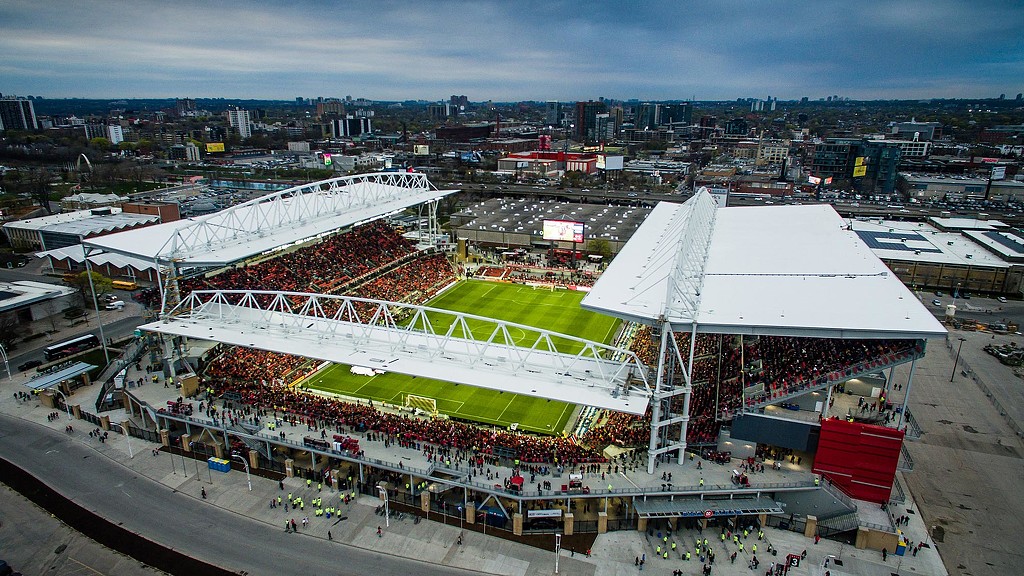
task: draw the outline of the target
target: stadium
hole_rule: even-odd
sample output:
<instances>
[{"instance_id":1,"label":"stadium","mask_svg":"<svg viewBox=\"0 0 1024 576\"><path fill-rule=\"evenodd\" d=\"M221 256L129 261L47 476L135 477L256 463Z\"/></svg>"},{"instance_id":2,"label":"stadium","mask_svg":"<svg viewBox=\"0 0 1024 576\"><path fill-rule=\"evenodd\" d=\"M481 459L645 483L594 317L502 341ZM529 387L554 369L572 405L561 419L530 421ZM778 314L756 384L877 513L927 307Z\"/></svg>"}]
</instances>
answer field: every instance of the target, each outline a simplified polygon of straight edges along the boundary
<instances>
[{"instance_id":1,"label":"stadium","mask_svg":"<svg viewBox=\"0 0 1024 576\"><path fill-rule=\"evenodd\" d=\"M337 178L280 191L209 216L90 239L83 244L87 257L121 258L159 271L162 284L137 295L160 313L147 325L122 378L150 377L142 362L174 387L141 387L122 391L133 426L144 428L168 450L194 458L242 456L255 470L301 477L387 498L417 513L441 514L510 538L536 533L595 533L681 522L689 526L743 521L827 534L857 530L858 501L882 503L901 497L895 470L906 467L901 444L915 426L906 406L887 402L895 367L910 363L907 393L927 340L944 336L946 331L829 206L719 207L705 190L681 204L660 203L596 280L563 263L476 263L440 233L435 204L453 190L436 190L422 174L393 172ZM404 234L388 223L388 217L407 209L425 216L426 229ZM847 406L853 396L874 406L869 411Z\"/></svg>"}]
</instances>

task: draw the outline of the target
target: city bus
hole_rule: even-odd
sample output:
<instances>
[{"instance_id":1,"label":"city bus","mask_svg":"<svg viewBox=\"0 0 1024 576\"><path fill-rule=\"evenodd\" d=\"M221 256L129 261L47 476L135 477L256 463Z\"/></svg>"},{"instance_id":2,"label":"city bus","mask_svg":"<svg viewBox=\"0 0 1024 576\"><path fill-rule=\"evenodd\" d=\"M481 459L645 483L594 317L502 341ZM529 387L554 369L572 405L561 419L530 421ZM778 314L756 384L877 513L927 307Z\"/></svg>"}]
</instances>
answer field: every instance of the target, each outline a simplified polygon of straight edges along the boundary
<instances>
[{"instance_id":1,"label":"city bus","mask_svg":"<svg viewBox=\"0 0 1024 576\"><path fill-rule=\"evenodd\" d=\"M53 361L75 353L81 351L96 347L100 345L99 339L94 334L88 334L83 336L50 346L44 349L44 356L47 361Z\"/></svg>"},{"instance_id":2,"label":"city bus","mask_svg":"<svg viewBox=\"0 0 1024 576\"><path fill-rule=\"evenodd\" d=\"M116 280L112 282L112 288L122 290L132 291L138 288L138 284L133 281L124 281Z\"/></svg>"}]
</instances>

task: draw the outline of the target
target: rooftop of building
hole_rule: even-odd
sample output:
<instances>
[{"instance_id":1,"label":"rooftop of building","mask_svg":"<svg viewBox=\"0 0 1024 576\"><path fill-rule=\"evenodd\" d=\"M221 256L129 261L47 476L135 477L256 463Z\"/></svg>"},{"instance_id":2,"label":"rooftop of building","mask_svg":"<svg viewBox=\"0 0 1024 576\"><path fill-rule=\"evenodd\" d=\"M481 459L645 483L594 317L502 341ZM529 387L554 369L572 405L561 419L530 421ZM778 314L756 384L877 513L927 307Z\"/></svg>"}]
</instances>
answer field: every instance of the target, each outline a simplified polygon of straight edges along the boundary
<instances>
[{"instance_id":1,"label":"rooftop of building","mask_svg":"<svg viewBox=\"0 0 1024 576\"><path fill-rule=\"evenodd\" d=\"M40 302L76 293L76 289L66 286L30 281L15 281L11 282L0 282L0 312L5 312Z\"/></svg>"},{"instance_id":2,"label":"rooftop of building","mask_svg":"<svg viewBox=\"0 0 1024 576\"><path fill-rule=\"evenodd\" d=\"M571 220L585 223L585 239L601 238L611 241L625 241L634 233L651 211L647 208L608 205L576 204L545 200L512 198L508 199L491 199L471 205L460 213L471 218L462 228L524 234L542 237L543 220Z\"/></svg>"},{"instance_id":3,"label":"rooftop of building","mask_svg":"<svg viewBox=\"0 0 1024 576\"><path fill-rule=\"evenodd\" d=\"M879 258L937 264L947 264L978 267L1007 268L1009 264L960 232L944 232L933 226L922 222L911 222L871 219L871 220L852 220L853 229L861 239Z\"/></svg>"}]
</instances>

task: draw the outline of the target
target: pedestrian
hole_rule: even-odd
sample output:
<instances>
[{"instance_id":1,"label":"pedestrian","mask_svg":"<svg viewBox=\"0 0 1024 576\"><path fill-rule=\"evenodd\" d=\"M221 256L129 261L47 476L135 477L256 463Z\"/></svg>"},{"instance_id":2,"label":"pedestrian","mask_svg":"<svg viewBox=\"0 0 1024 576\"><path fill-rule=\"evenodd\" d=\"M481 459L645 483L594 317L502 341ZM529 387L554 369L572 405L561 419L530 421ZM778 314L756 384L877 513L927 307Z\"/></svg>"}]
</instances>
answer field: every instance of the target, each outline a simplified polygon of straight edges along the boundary
<instances>
[{"instance_id":1,"label":"pedestrian","mask_svg":"<svg viewBox=\"0 0 1024 576\"><path fill-rule=\"evenodd\" d=\"M638 567L640 563L640 560L638 556L636 557L635 558L635 563L634 565Z\"/></svg>"},{"instance_id":2,"label":"pedestrian","mask_svg":"<svg viewBox=\"0 0 1024 576\"><path fill-rule=\"evenodd\" d=\"M382 536L382 530L381 526L378 526L377 530L377 534L380 539Z\"/></svg>"},{"instance_id":3,"label":"pedestrian","mask_svg":"<svg viewBox=\"0 0 1024 576\"><path fill-rule=\"evenodd\" d=\"M207 497L207 495L205 491L205 487L201 488L201 495L202 499L206 499Z\"/></svg>"},{"instance_id":4,"label":"pedestrian","mask_svg":"<svg viewBox=\"0 0 1024 576\"><path fill-rule=\"evenodd\" d=\"M815 535L814 540L814 544L816 545L819 543L820 539L820 535L816 534Z\"/></svg>"},{"instance_id":5,"label":"pedestrian","mask_svg":"<svg viewBox=\"0 0 1024 576\"><path fill-rule=\"evenodd\" d=\"M333 537L331 531L329 530L327 534L328 536L328 540L331 541L333 540Z\"/></svg>"},{"instance_id":6,"label":"pedestrian","mask_svg":"<svg viewBox=\"0 0 1024 576\"><path fill-rule=\"evenodd\" d=\"M883 562L887 561L887 557L888 553L886 548L883 548L882 550L882 554Z\"/></svg>"}]
</instances>

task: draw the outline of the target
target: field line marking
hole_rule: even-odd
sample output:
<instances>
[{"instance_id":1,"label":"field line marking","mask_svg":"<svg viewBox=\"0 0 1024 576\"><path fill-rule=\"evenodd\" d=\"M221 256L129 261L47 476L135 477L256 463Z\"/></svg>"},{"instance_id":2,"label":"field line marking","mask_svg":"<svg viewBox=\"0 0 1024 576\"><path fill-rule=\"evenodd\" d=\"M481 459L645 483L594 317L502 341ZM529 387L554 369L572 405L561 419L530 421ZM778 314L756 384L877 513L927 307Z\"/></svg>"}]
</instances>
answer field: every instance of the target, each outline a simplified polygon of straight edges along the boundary
<instances>
[{"instance_id":1,"label":"field line marking","mask_svg":"<svg viewBox=\"0 0 1024 576\"><path fill-rule=\"evenodd\" d=\"M514 394L500 414L495 418L495 422L500 422L504 414L511 405L514 400L518 397L518 394Z\"/></svg>"},{"instance_id":2,"label":"field line marking","mask_svg":"<svg viewBox=\"0 0 1024 576\"><path fill-rule=\"evenodd\" d=\"M570 406L575 406L566 402L563 409L553 425L557 426L561 422L566 410L568 410ZM556 434L560 434L563 430L557 430L553 428L552 433ZM564 429L564 423L560 426Z\"/></svg>"}]
</instances>

